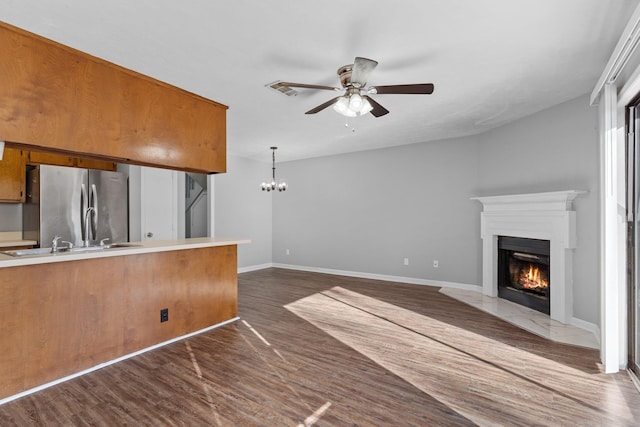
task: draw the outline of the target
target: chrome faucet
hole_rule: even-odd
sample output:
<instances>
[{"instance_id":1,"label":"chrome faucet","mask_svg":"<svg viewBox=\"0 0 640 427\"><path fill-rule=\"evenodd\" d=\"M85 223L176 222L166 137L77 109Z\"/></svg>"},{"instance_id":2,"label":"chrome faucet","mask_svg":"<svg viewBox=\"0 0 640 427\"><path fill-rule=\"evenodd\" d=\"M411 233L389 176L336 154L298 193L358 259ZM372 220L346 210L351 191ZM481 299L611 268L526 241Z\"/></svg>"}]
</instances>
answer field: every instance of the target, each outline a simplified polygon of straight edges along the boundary
<instances>
[{"instance_id":1,"label":"chrome faucet","mask_svg":"<svg viewBox=\"0 0 640 427\"><path fill-rule=\"evenodd\" d=\"M57 235L53 238L52 243L51 253L56 253L58 250L58 242L61 238L61 236L57 236Z\"/></svg>"},{"instance_id":2,"label":"chrome faucet","mask_svg":"<svg viewBox=\"0 0 640 427\"><path fill-rule=\"evenodd\" d=\"M68 241L60 241L61 237L56 235L52 240L52 244L51 253L58 253L60 249L72 249L74 244ZM66 244L66 246L61 248L59 246L59 240L61 244Z\"/></svg>"},{"instance_id":3,"label":"chrome faucet","mask_svg":"<svg viewBox=\"0 0 640 427\"><path fill-rule=\"evenodd\" d=\"M89 230L90 232L89 224L89 220L90 216L95 215L95 207L87 207L84 212L83 219L83 225L82 223L84 233L83 234L83 240L82 247L89 247L90 243Z\"/></svg>"}]
</instances>

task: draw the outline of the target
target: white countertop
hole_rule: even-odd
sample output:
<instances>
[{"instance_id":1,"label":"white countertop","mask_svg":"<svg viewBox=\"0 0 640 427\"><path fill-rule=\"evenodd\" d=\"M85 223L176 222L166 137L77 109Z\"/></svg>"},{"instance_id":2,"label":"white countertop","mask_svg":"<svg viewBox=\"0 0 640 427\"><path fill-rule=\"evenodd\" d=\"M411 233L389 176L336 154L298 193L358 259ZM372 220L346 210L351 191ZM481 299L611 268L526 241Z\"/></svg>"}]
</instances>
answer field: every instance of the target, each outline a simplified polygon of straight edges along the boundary
<instances>
[{"instance_id":1,"label":"white countertop","mask_svg":"<svg viewBox=\"0 0 640 427\"><path fill-rule=\"evenodd\" d=\"M217 246L235 245L239 244L250 243L249 239L236 238L210 237L203 238L194 238L166 241L156 241L134 242L129 243L136 246L114 248L96 251L49 254L16 257L0 253L0 268L7 267L42 264L47 263L72 261L108 257L158 252L184 250Z\"/></svg>"}]
</instances>

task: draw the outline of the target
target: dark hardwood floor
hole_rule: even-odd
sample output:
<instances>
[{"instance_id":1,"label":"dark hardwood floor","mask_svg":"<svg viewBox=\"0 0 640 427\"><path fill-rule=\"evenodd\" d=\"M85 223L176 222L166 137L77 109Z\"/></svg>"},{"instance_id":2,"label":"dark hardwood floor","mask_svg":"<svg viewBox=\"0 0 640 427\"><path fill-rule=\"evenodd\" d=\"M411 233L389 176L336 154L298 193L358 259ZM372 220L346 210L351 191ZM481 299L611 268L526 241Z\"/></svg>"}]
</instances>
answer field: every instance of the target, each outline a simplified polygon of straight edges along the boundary
<instances>
[{"instance_id":1,"label":"dark hardwood floor","mask_svg":"<svg viewBox=\"0 0 640 427\"><path fill-rule=\"evenodd\" d=\"M495 425L518 426L640 426L640 397L626 373L603 375L595 350L553 343L440 294L436 288L279 269L268 269L239 275L239 321L135 357L0 406L0 426L116 425L255 426L418 426Z\"/></svg>"}]
</instances>

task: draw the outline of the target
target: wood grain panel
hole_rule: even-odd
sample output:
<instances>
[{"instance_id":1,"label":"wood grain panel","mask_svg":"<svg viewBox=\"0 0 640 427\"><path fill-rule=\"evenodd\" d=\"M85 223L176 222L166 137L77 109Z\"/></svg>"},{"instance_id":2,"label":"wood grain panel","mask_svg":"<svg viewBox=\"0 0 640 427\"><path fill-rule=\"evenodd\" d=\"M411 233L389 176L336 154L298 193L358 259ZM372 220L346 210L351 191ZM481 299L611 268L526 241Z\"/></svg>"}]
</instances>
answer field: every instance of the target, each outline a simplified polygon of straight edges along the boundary
<instances>
[{"instance_id":1,"label":"wood grain panel","mask_svg":"<svg viewBox=\"0 0 640 427\"><path fill-rule=\"evenodd\" d=\"M30 151L28 153L27 164L32 165L37 165L42 164L75 167L76 163L74 157L62 154L46 152Z\"/></svg>"},{"instance_id":2,"label":"wood grain panel","mask_svg":"<svg viewBox=\"0 0 640 427\"><path fill-rule=\"evenodd\" d=\"M0 399L170 339L231 319L237 315L237 280L236 245L83 260L0 269L0 311L2 318L0 341ZM169 308L169 322L160 323L160 309Z\"/></svg>"},{"instance_id":3,"label":"wood grain panel","mask_svg":"<svg viewBox=\"0 0 640 427\"><path fill-rule=\"evenodd\" d=\"M14 143L64 151L71 155L88 155L99 159L207 173L226 172L226 106L217 103L70 48L0 22L0 57L4 65L0 69L0 139Z\"/></svg>"},{"instance_id":4,"label":"wood grain panel","mask_svg":"<svg viewBox=\"0 0 640 427\"><path fill-rule=\"evenodd\" d=\"M26 183L25 168L25 158L24 154L21 150L5 147L2 160L0 160L0 201L15 202L24 202L25 198L25 187Z\"/></svg>"},{"instance_id":5,"label":"wood grain panel","mask_svg":"<svg viewBox=\"0 0 640 427\"><path fill-rule=\"evenodd\" d=\"M110 171L117 171L117 165L115 162L103 160L84 158L81 157L76 159L76 167L82 168L103 170Z\"/></svg>"},{"instance_id":6,"label":"wood grain panel","mask_svg":"<svg viewBox=\"0 0 640 427\"><path fill-rule=\"evenodd\" d=\"M27 165L38 165L42 164L63 166L112 171L117 171L117 164L113 162L104 160L100 160L92 158L82 157L75 157L59 153L47 152L29 151L27 154Z\"/></svg>"}]
</instances>

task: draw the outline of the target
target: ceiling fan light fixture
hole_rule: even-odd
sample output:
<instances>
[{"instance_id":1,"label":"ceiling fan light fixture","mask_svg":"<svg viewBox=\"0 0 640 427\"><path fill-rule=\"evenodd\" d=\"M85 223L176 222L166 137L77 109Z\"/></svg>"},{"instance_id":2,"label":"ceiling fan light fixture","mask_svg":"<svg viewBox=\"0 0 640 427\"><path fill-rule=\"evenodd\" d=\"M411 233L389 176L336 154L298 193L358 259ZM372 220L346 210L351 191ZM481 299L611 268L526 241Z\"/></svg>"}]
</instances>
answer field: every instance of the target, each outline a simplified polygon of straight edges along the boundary
<instances>
[{"instance_id":1,"label":"ceiling fan light fixture","mask_svg":"<svg viewBox=\"0 0 640 427\"><path fill-rule=\"evenodd\" d=\"M359 112L360 115L364 115L370 112L373 108L369 101L365 98L363 98L362 106Z\"/></svg>"},{"instance_id":2,"label":"ceiling fan light fixture","mask_svg":"<svg viewBox=\"0 0 640 427\"><path fill-rule=\"evenodd\" d=\"M349 117L355 117L356 113L350 109L350 99L346 96L341 96L338 100L333 106L334 110L340 114Z\"/></svg>"},{"instance_id":3,"label":"ceiling fan light fixture","mask_svg":"<svg viewBox=\"0 0 640 427\"><path fill-rule=\"evenodd\" d=\"M361 96L356 93L354 93L350 96L349 101L349 109L355 112L359 112L361 109L363 104L363 100Z\"/></svg>"},{"instance_id":4,"label":"ceiling fan light fixture","mask_svg":"<svg viewBox=\"0 0 640 427\"><path fill-rule=\"evenodd\" d=\"M364 115L370 112L373 108L368 100L356 93L345 95L339 98L338 101L333 104L333 109L337 112L347 117L354 117Z\"/></svg>"}]
</instances>

